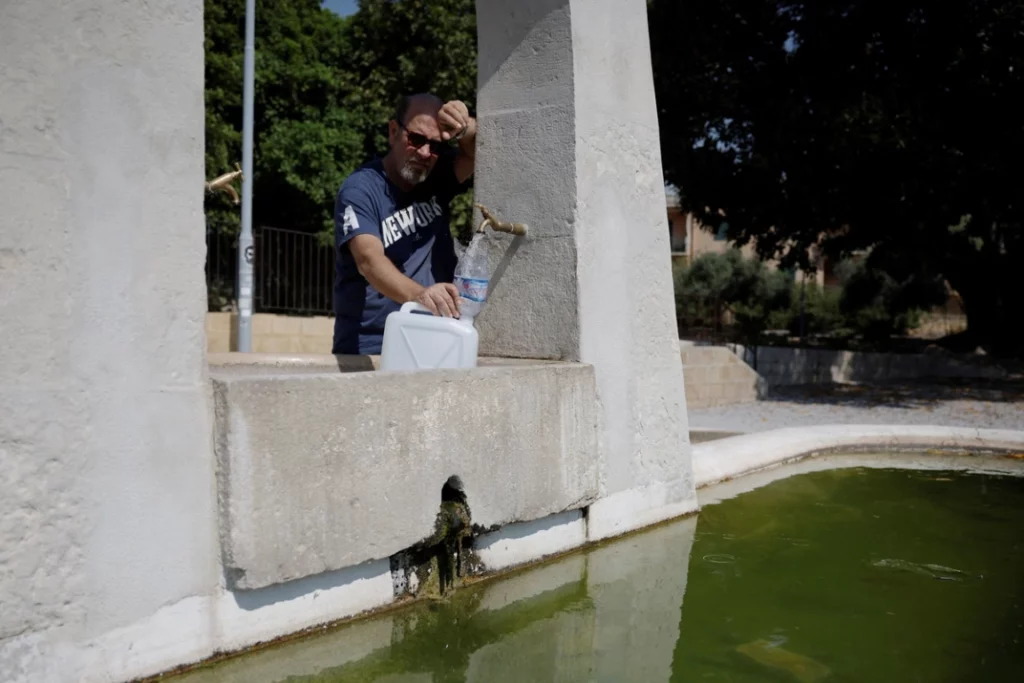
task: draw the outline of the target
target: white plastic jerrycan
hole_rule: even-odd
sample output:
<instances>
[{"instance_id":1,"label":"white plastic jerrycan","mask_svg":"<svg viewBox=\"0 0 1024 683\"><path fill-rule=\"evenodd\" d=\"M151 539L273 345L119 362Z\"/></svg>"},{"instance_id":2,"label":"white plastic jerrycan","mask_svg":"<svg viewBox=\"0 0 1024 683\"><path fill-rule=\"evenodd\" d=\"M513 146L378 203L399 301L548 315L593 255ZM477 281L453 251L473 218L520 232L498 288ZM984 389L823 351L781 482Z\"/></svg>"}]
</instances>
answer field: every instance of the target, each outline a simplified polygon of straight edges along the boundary
<instances>
[{"instance_id":1,"label":"white plastic jerrycan","mask_svg":"<svg viewBox=\"0 0 1024 683\"><path fill-rule=\"evenodd\" d=\"M471 323L452 318L434 316L426 307L414 302L407 302L396 312L389 314L385 323L379 369L383 371L476 367L478 347L478 332Z\"/></svg>"}]
</instances>

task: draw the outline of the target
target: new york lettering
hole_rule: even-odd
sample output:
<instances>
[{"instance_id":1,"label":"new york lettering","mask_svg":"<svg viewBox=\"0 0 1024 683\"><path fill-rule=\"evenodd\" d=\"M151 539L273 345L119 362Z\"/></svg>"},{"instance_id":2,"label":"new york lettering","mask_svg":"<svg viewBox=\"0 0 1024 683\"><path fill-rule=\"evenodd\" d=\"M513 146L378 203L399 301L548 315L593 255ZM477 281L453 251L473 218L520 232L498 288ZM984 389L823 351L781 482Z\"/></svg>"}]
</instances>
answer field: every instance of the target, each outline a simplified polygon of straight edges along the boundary
<instances>
[{"instance_id":1,"label":"new york lettering","mask_svg":"<svg viewBox=\"0 0 1024 683\"><path fill-rule=\"evenodd\" d=\"M381 233L385 248L389 247L396 242L406 236L410 235L427 226L434 220L443 214L440 205L435 195L428 201L418 202L392 213L381 222Z\"/></svg>"}]
</instances>

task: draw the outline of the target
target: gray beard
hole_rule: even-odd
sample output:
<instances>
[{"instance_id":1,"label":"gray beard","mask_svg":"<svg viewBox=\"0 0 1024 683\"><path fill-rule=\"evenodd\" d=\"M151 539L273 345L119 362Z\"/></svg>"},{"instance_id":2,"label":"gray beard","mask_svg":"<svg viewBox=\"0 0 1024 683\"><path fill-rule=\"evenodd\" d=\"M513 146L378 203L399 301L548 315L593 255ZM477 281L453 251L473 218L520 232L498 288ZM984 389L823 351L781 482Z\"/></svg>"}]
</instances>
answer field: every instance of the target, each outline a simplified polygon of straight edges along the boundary
<instances>
[{"instance_id":1,"label":"gray beard","mask_svg":"<svg viewBox=\"0 0 1024 683\"><path fill-rule=\"evenodd\" d=\"M403 180L413 185L417 185L425 180L429 174L429 170L419 170L408 164L402 167L399 171L399 173Z\"/></svg>"}]
</instances>

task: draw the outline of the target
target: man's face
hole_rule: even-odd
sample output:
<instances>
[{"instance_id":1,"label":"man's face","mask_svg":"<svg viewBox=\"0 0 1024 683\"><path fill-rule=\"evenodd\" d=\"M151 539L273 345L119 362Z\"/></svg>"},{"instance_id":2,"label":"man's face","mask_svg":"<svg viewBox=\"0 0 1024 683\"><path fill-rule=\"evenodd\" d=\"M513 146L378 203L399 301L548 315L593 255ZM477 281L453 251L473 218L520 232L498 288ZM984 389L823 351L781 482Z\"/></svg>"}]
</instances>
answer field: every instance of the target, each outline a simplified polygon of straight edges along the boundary
<instances>
[{"instance_id":1,"label":"man's face","mask_svg":"<svg viewBox=\"0 0 1024 683\"><path fill-rule=\"evenodd\" d=\"M404 126L393 120L389 127L389 142L398 165L399 173L406 182L415 185L425 181L438 159L438 153L444 144L441 140L439 127L436 116L437 111L431 108L426 111L413 109L409 112Z\"/></svg>"}]
</instances>

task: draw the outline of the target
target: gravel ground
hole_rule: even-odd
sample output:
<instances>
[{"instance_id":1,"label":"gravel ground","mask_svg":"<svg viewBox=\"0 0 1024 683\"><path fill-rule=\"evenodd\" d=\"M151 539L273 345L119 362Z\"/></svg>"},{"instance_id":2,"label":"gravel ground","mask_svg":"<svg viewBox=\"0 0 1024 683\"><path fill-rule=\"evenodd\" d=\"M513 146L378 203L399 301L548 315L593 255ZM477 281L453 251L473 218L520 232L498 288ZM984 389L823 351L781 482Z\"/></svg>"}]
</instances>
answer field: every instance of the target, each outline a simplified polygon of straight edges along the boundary
<instances>
[{"instance_id":1,"label":"gravel ground","mask_svg":"<svg viewBox=\"0 0 1024 683\"><path fill-rule=\"evenodd\" d=\"M792 426L809 426L827 424L912 424L1024 430L1024 379L1009 379L1001 381L971 380L919 383L897 383L881 385L835 385L779 388L759 402L689 411L690 430L726 430L740 432L753 432Z\"/></svg>"}]
</instances>

